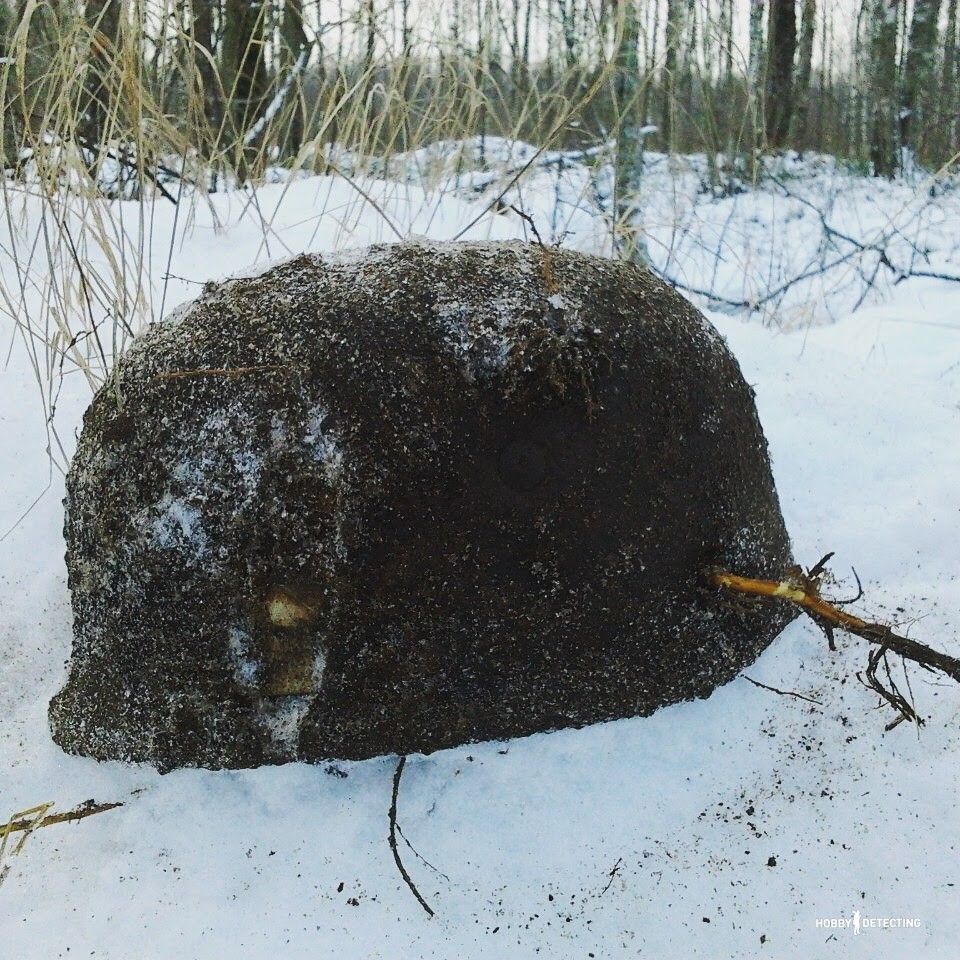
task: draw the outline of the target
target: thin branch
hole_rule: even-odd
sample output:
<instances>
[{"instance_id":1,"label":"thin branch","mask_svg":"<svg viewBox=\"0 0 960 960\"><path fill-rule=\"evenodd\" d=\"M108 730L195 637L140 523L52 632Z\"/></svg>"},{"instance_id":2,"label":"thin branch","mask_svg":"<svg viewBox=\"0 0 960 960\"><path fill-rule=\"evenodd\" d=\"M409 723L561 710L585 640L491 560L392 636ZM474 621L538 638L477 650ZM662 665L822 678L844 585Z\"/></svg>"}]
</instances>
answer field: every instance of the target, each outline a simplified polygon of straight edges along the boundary
<instances>
[{"instance_id":1,"label":"thin branch","mask_svg":"<svg viewBox=\"0 0 960 960\"><path fill-rule=\"evenodd\" d=\"M450 877L420 854L418 850L414 847L403 831L399 823L397 825L397 831L404 842L411 851L422 863L449 882Z\"/></svg>"},{"instance_id":2,"label":"thin branch","mask_svg":"<svg viewBox=\"0 0 960 960\"><path fill-rule=\"evenodd\" d=\"M396 838L398 829L397 822L397 809L399 790L402 774L406 761L406 755L401 755L398 761L393 780L392 798L389 813L389 830L388 841L397 867L404 881L424 910L430 917L434 917L434 912L421 895L402 862L399 852Z\"/></svg>"},{"instance_id":3,"label":"thin branch","mask_svg":"<svg viewBox=\"0 0 960 960\"><path fill-rule=\"evenodd\" d=\"M807 576L812 579L820 577L823 573L829 560L835 555L835 551L830 551L821 558L813 567L809 569Z\"/></svg>"},{"instance_id":4,"label":"thin branch","mask_svg":"<svg viewBox=\"0 0 960 960\"><path fill-rule=\"evenodd\" d=\"M819 706L823 706L821 702L813 698L797 692L782 690L755 680L747 675L742 674L743 678L758 688L764 689L779 695L795 697Z\"/></svg>"},{"instance_id":5,"label":"thin branch","mask_svg":"<svg viewBox=\"0 0 960 960\"><path fill-rule=\"evenodd\" d=\"M910 265L904 268L891 261L887 249L893 238L898 237L917 251L914 243L892 224L872 241L862 241L839 229L829 222L827 213L809 199L791 190L777 177L771 176L772 180L785 196L811 210L819 221L824 242L820 245L823 253L828 246L837 251L837 256L827 262L825 257L777 285L752 298L733 299L720 295L713 290L693 287L670 275L668 271L669 262L664 268L651 267L663 280L686 293L702 297L715 305L742 310L754 311L782 297L795 285L816 276L825 275L855 259L874 253L877 259L869 275L859 270L863 286L852 312L858 309L875 286L881 267L893 274L893 285L912 278L925 278L960 283L960 275L927 270L919 270ZM846 245L846 251L841 253L841 245Z\"/></svg>"},{"instance_id":6,"label":"thin branch","mask_svg":"<svg viewBox=\"0 0 960 960\"><path fill-rule=\"evenodd\" d=\"M960 276L956 275L936 272L932 271L914 270L911 268L908 272L900 275L895 282L895 285L909 278L924 278L941 280L951 282L960 282Z\"/></svg>"},{"instance_id":7,"label":"thin branch","mask_svg":"<svg viewBox=\"0 0 960 960\"><path fill-rule=\"evenodd\" d=\"M387 225L400 242L406 239L404 235L397 226L388 216L382 206L374 199L372 195L328 157L325 162L328 168L344 180L350 186L368 203L372 206Z\"/></svg>"},{"instance_id":8,"label":"thin branch","mask_svg":"<svg viewBox=\"0 0 960 960\"><path fill-rule=\"evenodd\" d=\"M854 597L841 600L838 599L833 601L834 606L842 606L851 604L856 602L862 598L864 593L861 581L855 568L850 567L857 584L857 592Z\"/></svg>"},{"instance_id":9,"label":"thin branch","mask_svg":"<svg viewBox=\"0 0 960 960\"><path fill-rule=\"evenodd\" d=\"M509 205L507 208L515 213L529 225L532 231L537 244L542 248L546 246L543 241L532 216L525 211L515 205Z\"/></svg>"},{"instance_id":10,"label":"thin branch","mask_svg":"<svg viewBox=\"0 0 960 960\"><path fill-rule=\"evenodd\" d=\"M93 143L88 139L78 135L80 145L94 155L101 153L126 169L132 171L138 175L141 171L153 184L164 198L176 206L179 200L168 191L160 180L158 175L145 164L140 166L128 157L109 148L104 145ZM157 172L164 172L176 179L180 184L188 182L179 174L161 164L157 164Z\"/></svg>"}]
</instances>

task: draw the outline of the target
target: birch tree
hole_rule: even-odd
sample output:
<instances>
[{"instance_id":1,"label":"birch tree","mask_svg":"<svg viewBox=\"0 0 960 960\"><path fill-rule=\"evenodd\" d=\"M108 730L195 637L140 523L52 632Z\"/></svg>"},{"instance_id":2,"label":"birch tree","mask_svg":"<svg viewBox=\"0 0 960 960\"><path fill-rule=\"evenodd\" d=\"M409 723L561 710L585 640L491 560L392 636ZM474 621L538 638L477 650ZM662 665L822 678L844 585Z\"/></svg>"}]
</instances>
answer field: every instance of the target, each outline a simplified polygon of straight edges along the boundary
<instances>
[{"instance_id":1,"label":"birch tree","mask_svg":"<svg viewBox=\"0 0 960 960\"><path fill-rule=\"evenodd\" d=\"M809 108L809 97L812 72L812 64L817 12L816 0L803 0L795 84L794 89L794 110L791 141L794 147L801 149L806 132L806 124Z\"/></svg>"},{"instance_id":2,"label":"birch tree","mask_svg":"<svg viewBox=\"0 0 960 960\"><path fill-rule=\"evenodd\" d=\"M623 230L621 253L626 259L645 264L648 259L635 208L641 185L643 156L643 119L641 112L639 53L640 27L636 0L621 0L619 14L622 19L615 61L618 115L617 146L615 172L615 190L618 220Z\"/></svg>"},{"instance_id":3,"label":"birch tree","mask_svg":"<svg viewBox=\"0 0 960 960\"><path fill-rule=\"evenodd\" d=\"M757 171L756 167L758 155L762 147L762 108L763 100L762 79L764 75L764 15L766 7L765 0L750 0L747 77L747 83L753 142L751 161L752 177L756 176Z\"/></svg>"},{"instance_id":4,"label":"birch tree","mask_svg":"<svg viewBox=\"0 0 960 960\"><path fill-rule=\"evenodd\" d=\"M748 74L748 81L751 91L757 91L763 72L764 44L764 31L763 27L765 7L765 0L750 0L749 27Z\"/></svg>"}]
</instances>

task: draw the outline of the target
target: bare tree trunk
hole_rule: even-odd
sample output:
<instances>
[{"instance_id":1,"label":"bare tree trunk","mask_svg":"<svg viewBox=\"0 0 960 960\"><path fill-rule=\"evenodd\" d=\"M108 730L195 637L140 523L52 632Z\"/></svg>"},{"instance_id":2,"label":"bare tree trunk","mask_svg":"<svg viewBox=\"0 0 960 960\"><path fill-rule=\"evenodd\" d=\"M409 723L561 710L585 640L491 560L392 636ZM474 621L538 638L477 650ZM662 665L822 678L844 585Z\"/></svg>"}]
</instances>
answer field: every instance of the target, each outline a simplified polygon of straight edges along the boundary
<instances>
[{"instance_id":1,"label":"bare tree trunk","mask_svg":"<svg viewBox=\"0 0 960 960\"><path fill-rule=\"evenodd\" d=\"M527 0L526 6L524 23L523 44L522 60L525 73L529 74L532 21L532 12L534 0Z\"/></svg>"},{"instance_id":2,"label":"bare tree trunk","mask_svg":"<svg viewBox=\"0 0 960 960\"><path fill-rule=\"evenodd\" d=\"M303 0L284 0L281 28L281 44L276 63L275 77L278 85L290 84L286 98L290 105L289 118L283 131L284 151L287 156L296 156L303 142L304 134L306 106L304 102L302 76L304 61L309 55L309 43L304 24Z\"/></svg>"},{"instance_id":3,"label":"bare tree trunk","mask_svg":"<svg viewBox=\"0 0 960 960\"><path fill-rule=\"evenodd\" d=\"M410 0L401 0L401 38L402 56L405 61L410 58L412 49L412 33L410 23Z\"/></svg>"},{"instance_id":4,"label":"bare tree trunk","mask_svg":"<svg viewBox=\"0 0 960 960\"><path fill-rule=\"evenodd\" d=\"M474 69L474 94L477 99L477 108L479 143L479 157L481 164L485 163L486 157L486 123L487 119L486 102L483 93L486 79L488 75L488 49L489 37L485 13L484 0L476 0L476 19L477 41Z\"/></svg>"},{"instance_id":5,"label":"bare tree trunk","mask_svg":"<svg viewBox=\"0 0 960 960\"><path fill-rule=\"evenodd\" d=\"M344 63L344 46L345 30L344 25L346 18L344 4L344 0L337 0L337 20L339 24L337 31L336 64L338 75L341 70Z\"/></svg>"},{"instance_id":6,"label":"bare tree trunk","mask_svg":"<svg viewBox=\"0 0 960 960\"><path fill-rule=\"evenodd\" d=\"M242 180L252 173L251 164L260 152L244 143L244 137L250 130L265 106L267 83L266 63L264 58L266 38L266 3L251 2L247 0L225 0L221 75L227 92L238 176Z\"/></svg>"},{"instance_id":7,"label":"bare tree trunk","mask_svg":"<svg viewBox=\"0 0 960 960\"><path fill-rule=\"evenodd\" d=\"M765 80L765 132L768 148L775 150L782 149L787 140L793 108L793 73L797 42L796 8L794 0L770 0L769 10L767 52L767 66Z\"/></svg>"},{"instance_id":8,"label":"bare tree trunk","mask_svg":"<svg viewBox=\"0 0 960 960\"><path fill-rule=\"evenodd\" d=\"M825 95L834 101L834 82L832 52L832 39L833 21L831 13L832 6L828 4L822 7L822 23L820 48L821 56L819 93L817 107L817 143L820 150L824 149L826 133L826 118Z\"/></svg>"},{"instance_id":9,"label":"bare tree trunk","mask_svg":"<svg viewBox=\"0 0 960 960\"><path fill-rule=\"evenodd\" d=\"M875 176L893 177L897 169L897 136L898 120L895 115L897 72L897 29L900 0L864 0L871 3L869 27L870 89L870 156Z\"/></svg>"},{"instance_id":10,"label":"bare tree trunk","mask_svg":"<svg viewBox=\"0 0 960 960\"><path fill-rule=\"evenodd\" d=\"M677 101L683 108L681 115L694 116L693 91L693 80L698 58L697 38L698 34L697 0L686 0L686 4L682 11L681 20L680 42L678 46L676 96ZM676 114L674 118L675 138L679 147L680 139L676 132Z\"/></svg>"},{"instance_id":11,"label":"bare tree trunk","mask_svg":"<svg viewBox=\"0 0 960 960\"><path fill-rule=\"evenodd\" d=\"M369 80L372 72L375 53L376 35L376 17L375 0L366 0L364 7L366 22L366 42L364 56L364 70Z\"/></svg>"},{"instance_id":12,"label":"bare tree trunk","mask_svg":"<svg viewBox=\"0 0 960 960\"><path fill-rule=\"evenodd\" d=\"M222 131L224 119L224 107L220 82L215 66L218 55L215 17L221 14L219 0L192 0L193 61L196 75L202 86L201 91L206 129L198 146L203 156L209 159L216 150Z\"/></svg>"},{"instance_id":13,"label":"bare tree trunk","mask_svg":"<svg viewBox=\"0 0 960 960\"><path fill-rule=\"evenodd\" d=\"M561 22L561 31L563 36L567 71L572 72L576 66L579 58L578 26L576 0L558 0L558 5Z\"/></svg>"},{"instance_id":14,"label":"bare tree trunk","mask_svg":"<svg viewBox=\"0 0 960 960\"><path fill-rule=\"evenodd\" d=\"M91 36L85 97L78 125L79 132L90 149L95 150L103 145L107 134L106 126L112 121L116 124L116 111L120 105L111 88L116 84L111 78L111 69L117 60L120 23L120 0L88 0L84 9L84 16Z\"/></svg>"},{"instance_id":15,"label":"bare tree trunk","mask_svg":"<svg viewBox=\"0 0 960 960\"><path fill-rule=\"evenodd\" d=\"M948 0L947 18L943 49L943 57L940 87L942 100L942 113L938 120L938 125L945 139L945 145L941 148L943 156L948 157L955 151L960 137L960 89L958 85L957 55L958 5L960 0Z\"/></svg>"},{"instance_id":16,"label":"bare tree trunk","mask_svg":"<svg viewBox=\"0 0 960 960\"><path fill-rule=\"evenodd\" d=\"M641 114L645 123L650 122L651 113L650 100L653 92L657 69L660 4L659 0L655 0L652 4L647 5L647 27L645 41L645 75L643 84ZM648 25L652 15L652 28Z\"/></svg>"},{"instance_id":17,"label":"bare tree trunk","mask_svg":"<svg viewBox=\"0 0 960 960\"><path fill-rule=\"evenodd\" d=\"M661 128L665 150L669 153L673 153L675 148L675 116L677 89L678 50L682 40L683 0L666 0L665 48L663 74L661 85L663 93L663 103Z\"/></svg>"},{"instance_id":18,"label":"bare tree trunk","mask_svg":"<svg viewBox=\"0 0 960 960\"><path fill-rule=\"evenodd\" d=\"M909 33L909 47L905 62L902 107L900 113L902 146L913 154L917 153L920 141L933 118L928 115L927 107L930 85L933 80L937 40L937 26L940 8L940 0L914 0L912 20ZM943 90L941 96L948 92Z\"/></svg>"},{"instance_id":19,"label":"bare tree trunk","mask_svg":"<svg viewBox=\"0 0 960 960\"><path fill-rule=\"evenodd\" d=\"M722 12L720 24L720 38L723 54L721 86L725 93L729 93L732 87L734 52L734 0L721 0L722 4L721 8Z\"/></svg>"},{"instance_id":20,"label":"bare tree trunk","mask_svg":"<svg viewBox=\"0 0 960 960\"><path fill-rule=\"evenodd\" d=\"M795 108L792 126L792 145L799 150L803 149L808 138L807 127L807 120L809 109L809 99L812 70L812 57L816 24L816 0L803 0L794 97ZM821 89L821 96L825 95Z\"/></svg>"},{"instance_id":21,"label":"bare tree trunk","mask_svg":"<svg viewBox=\"0 0 960 960\"><path fill-rule=\"evenodd\" d=\"M759 97L760 89L760 82L763 75L764 45L764 32L763 28L765 4L765 0L750 0L749 37L748 68L748 77L752 93Z\"/></svg>"}]
</instances>

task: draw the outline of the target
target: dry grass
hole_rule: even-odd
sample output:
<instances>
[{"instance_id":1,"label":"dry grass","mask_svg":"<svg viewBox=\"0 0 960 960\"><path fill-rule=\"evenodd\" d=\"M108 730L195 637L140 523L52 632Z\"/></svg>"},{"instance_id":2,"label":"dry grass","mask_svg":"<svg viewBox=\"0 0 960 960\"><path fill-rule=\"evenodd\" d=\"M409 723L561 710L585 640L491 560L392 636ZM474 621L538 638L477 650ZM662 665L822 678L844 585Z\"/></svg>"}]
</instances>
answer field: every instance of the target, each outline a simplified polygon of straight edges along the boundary
<instances>
[{"instance_id":1,"label":"dry grass","mask_svg":"<svg viewBox=\"0 0 960 960\"><path fill-rule=\"evenodd\" d=\"M567 70L541 70L534 76L512 75L442 36L419 37L419 56L390 43L383 28L373 48L334 64L322 35L309 35L311 55L266 65L271 76L253 110L237 111L243 77L229 74L193 35L194 21L183 21L183 4L127 2L118 25L84 18L74 5L29 1L19 22L10 25L0 76L7 175L3 180L3 220L0 229L0 309L30 357L48 421L52 426L63 375L76 372L94 389L101 385L137 330L165 309L163 266L170 263L175 235L189 229L213 193L246 186L245 202L262 226L265 250L270 248L272 216L260 214L256 190L280 170L342 175L356 186L357 205L374 200L363 183L392 170L393 159L440 140L461 140L479 135L531 139L543 148L589 140L615 121L603 96L609 85L609 39L583 37L584 58ZM157 208L175 203L171 228L158 229ZM418 184L435 189L438 181L428 166L417 174ZM49 442L54 459L66 463L54 429ZM463 154L464 169L489 160ZM516 180L525 172L511 167L503 176ZM363 22L358 20L352 31L362 39ZM336 214L348 222L350 210Z\"/></svg>"},{"instance_id":2,"label":"dry grass","mask_svg":"<svg viewBox=\"0 0 960 960\"><path fill-rule=\"evenodd\" d=\"M0 825L0 886L4 882L10 871L9 859L19 854L22 850L27 841L42 824L49 810L55 805L51 802L47 802L26 810L14 813L5 824ZM11 838L16 831L21 834L15 843L11 844Z\"/></svg>"}]
</instances>

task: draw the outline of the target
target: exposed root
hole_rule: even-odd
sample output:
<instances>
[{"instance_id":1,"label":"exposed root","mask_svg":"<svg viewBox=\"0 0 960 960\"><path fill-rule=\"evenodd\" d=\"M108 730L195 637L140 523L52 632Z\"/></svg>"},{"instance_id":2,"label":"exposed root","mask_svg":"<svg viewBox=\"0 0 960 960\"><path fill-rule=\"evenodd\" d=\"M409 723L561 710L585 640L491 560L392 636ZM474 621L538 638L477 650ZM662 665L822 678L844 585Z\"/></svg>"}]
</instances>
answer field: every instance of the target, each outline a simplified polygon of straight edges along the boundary
<instances>
[{"instance_id":1,"label":"exposed root","mask_svg":"<svg viewBox=\"0 0 960 960\"><path fill-rule=\"evenodd\" d=\"M892 652L929 670L942 673L960 683L960 660L896 633L888 625L866 621L839 608L838 603L824 599L819 590L826 563L833 554L828 554L806 574L800 567L789 568L786 578L778 581L747 577L717 569L708 571L708 581L711 586L743 598L762 598L790 602L802 608L826 634L831 651L836 649L833 631L838 628L879 645L870 654L866 670L857 674L858 678L898 712L896 719L887 725L887 730L906 720L919 726L923 722L912 704L897 687L889 668L887 653ZM886 678L882 681L876 673L882 664ZM862 594L862 589L858 589L857 600Z\"/></svg>"},{"instance_id":2,"label":"exposed root","mask_svg":"<svg viewBox=\"0 0 960 960\"><path fill-rule=\"evenodd\" d=\"M392 799L389 814L389 830L388 841L397 867L404 881L424 910L431 918L435 913L422 896L406 869L400 857L397 842L397 808L400 783L407 756L401 755L394 774L393 783Z\"/></svg>"},{"instance_id":3,"label":"exposed root","mask_svg":"<svg viewBox=\"0 0 960 960\"><path fill-rule=\"evenodd\" d=\"M822 706L821 702L813 698L795 691L789 691L780 689L763 683L743 674L743 678L756 687L761 688L782 696L791 696L808 702L818 706Z\"/></svg>"}]
</instances>

